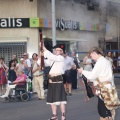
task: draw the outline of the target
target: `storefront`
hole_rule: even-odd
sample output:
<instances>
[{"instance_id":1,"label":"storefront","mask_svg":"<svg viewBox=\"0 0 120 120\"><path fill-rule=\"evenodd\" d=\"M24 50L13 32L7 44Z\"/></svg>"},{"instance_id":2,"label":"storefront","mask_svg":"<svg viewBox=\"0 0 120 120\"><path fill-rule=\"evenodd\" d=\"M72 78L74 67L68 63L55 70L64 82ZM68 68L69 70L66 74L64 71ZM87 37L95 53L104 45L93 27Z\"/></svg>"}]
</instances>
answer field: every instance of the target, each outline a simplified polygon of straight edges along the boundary
<instances>
[{"instance_id":1,"label":"storefront","mask_svg":"<svg viewBox=\"0 0 120 120\"><path fill-rule=\"evenodd\" d=\"M99 28L99 24L98 26L99 20L99 18L98 11L88 11L85 5L77 4L78 3L71 4L71 2L63 0L56 0L56 5L55 3L56 9L56 40L59 42L67 42L68 45L69 43L69 47L67 47L67 52L77 50L75 51L85 52L89 51L91 47L96 46L98 46ZM52 38L51 21L52 16L51 9L51 2L46 0L40 0L38 3L39 8L38 9L38 16L40 19L40 27L42 28L43 34L46 38L46 39L50 39ZM84 57L78 57L81 59Z\"/></svg>"},{"instance_id":2,"label":"storefront","mask_svg":"<svg viewBox=\"0 0 120 120\"><path fill-rule=\"evenodd\" d=\"M18 58L22 57L24 52L28 52L31 58L33 52L34 52L38 53L39 49L38 45L39 35L38 28L30 28L30 17L37 17L37 0L35 0L32 2L31 2L28 0L4 0L0 1L0 57L4 57L5 59L5 61L8 65L8 62L12 57L13 54L17 54Z\"/></svg>"},{"instance_id":3,"label":"storefront","mask_svg":"<svg viewBox=\"0 0 120 120\"><path fill-rule=\"evenodd\" d=\"M47 47L51 48L52 42L51 44L52 38L52 31L51 26L52 28L51 11L51 2L47 0L34 0L30 2L29 0L3 0L5 1L1 1L0 8L0 47L1 53L0 57L4 57L6 61L6 62L10 60L12 55L13 54L17 54L20 58L24 52L28 52L30 56L31 57L34 52L38 53L39 51L39 29L42 29L43 37L46 43ZM71 2L61 1L57 0L56 3L56 39L58 43L65 43L67 51L73 50L82 51L87 51L93 46L94 46L98 44L98 27L99 29L98 23L99 21L97 16L97 12L93 12L88 11L84 5L75 4L71 6ZM93 17L96 16L95 20Z\"/></svg>"}]
</instances>

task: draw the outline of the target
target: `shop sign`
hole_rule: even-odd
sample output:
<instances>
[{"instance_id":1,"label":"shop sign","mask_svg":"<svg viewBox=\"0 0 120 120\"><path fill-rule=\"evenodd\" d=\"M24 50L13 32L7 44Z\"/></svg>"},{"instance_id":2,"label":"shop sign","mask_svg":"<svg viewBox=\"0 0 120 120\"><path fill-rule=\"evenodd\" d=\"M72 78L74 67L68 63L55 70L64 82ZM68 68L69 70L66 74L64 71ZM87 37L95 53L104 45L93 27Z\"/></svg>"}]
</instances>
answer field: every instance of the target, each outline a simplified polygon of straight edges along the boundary
<instances>
[{"instance_id":1,"label":"shop sign","mask_svg":"<svg viewBox=\"0 0 120 120\"><path fill-rule=\"evenodd\" d=\"M0 18L0 28L20 28L29 27L29 18Z\"/></svg>"},{"instance_id":2,"label":"shop sign","mask_svg":"<svg viewBox=\"0 0 120 120\"><path fill-rule=\"evenodd\" d=\"M29 23L30 21L30 27L39 27L39 18L30 18L29 21L30 19Z\"/></svg>"},{"instance_id":3,"label":"shop sign","mask_svg":"<svg viewBox=\"0 0 120 120\"><path fill-rule=\"evenodd\" d=\"M78 22L70 20L65 20L62 18L58 19L56 21L56 28L62 31L67 30L75 30L90 31L98 31L99 29L99 25L97 24L93 24L89 23L85 24L87 23ZM52 20L50 19L44 18L40 18L40 22L39 27L42 28L52 28Z\"/></svg>"},{"instance_id":4,"label":"shop sign","mask_svg":"<svg viewBox=\"0 0 120 120\"><path fill-rule=\"evenodd\" d=\"M52 28L52 20L47 18L37 18L39 17L31 18L16 18L12 17L14 18L0 18L0 28ZM56 21L56 28L62 31L67 30L77 30L92 31L97 31L99 30L99 26L100 25L96 24L83 23L71 20L65 20L62 18L58 19Z\"/></svg>"},{"instance_id":5,"label":"shop sign","mask_svg":"<svg viewBox=\"0 0 120 120\"><path fill-rule=\"evenodd\" d=\"M74 21L70 20L68 20L68 21L63 19L62 17L61 19L57 19L56 22L56 28L61 29L59 30L64 31L66 29L75 30L79 30L79 22Z\"/></svg>"}]
</instances>

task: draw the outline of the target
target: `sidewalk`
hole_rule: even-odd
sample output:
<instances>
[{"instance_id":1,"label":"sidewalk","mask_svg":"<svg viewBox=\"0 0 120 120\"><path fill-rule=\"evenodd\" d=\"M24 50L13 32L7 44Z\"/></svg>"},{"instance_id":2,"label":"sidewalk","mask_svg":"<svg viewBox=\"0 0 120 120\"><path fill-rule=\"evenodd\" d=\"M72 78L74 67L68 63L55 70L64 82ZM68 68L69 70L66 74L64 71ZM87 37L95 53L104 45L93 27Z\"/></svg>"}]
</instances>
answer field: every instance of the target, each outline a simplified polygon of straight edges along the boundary
<instances>
[{"instance_id":1,"label":"sidewalk","mask_svg":"<svg viewBox=\"0 0 120 120\"><path fill-rule=\"evenodd\" d=\"M114 77L116 78L120 78L120 73L114 73Z\"/></svg>"}]
</instances>

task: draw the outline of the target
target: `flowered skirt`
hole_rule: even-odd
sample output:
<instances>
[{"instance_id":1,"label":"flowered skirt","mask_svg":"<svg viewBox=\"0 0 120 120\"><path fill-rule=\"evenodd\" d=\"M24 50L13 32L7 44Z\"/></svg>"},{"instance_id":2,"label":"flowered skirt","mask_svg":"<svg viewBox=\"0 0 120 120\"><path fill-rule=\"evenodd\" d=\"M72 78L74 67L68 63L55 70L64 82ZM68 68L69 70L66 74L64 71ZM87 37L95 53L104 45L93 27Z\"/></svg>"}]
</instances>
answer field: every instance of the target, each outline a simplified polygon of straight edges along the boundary
<instances>
[{"instance_id":1,"label":"flowered skirt","mask_svg":"<svg viewBox=\"0 0 120 120\"><path fill-rule=\"evenodd\" d=\"M0 68L0 85L7 84L7 80L5 70L4 72L3 68Z\"/></svg>"}]
</instances>

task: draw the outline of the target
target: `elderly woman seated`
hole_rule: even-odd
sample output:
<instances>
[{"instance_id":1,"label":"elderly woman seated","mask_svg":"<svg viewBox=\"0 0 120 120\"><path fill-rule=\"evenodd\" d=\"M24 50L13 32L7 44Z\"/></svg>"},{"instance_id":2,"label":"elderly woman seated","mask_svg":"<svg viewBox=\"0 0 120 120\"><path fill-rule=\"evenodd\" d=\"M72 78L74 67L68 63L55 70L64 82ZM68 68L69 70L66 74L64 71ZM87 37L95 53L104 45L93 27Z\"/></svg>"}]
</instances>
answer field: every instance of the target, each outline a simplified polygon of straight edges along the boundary
<instances>
[{"instance_id":1,"label":"elderly woman seated","mask_svg":"<svg viewBox=\"0 0 120 120\"><path fill-rule=\"evenodd\" d=\"M12 83L14 84L10 84L7 88L5 95L1 96L1 98L5 98L8 97L9 94L12 88L13 90L16 86L17 85L21 85L21 83L26 82L26 75L25 75L23 70L21 70L23 69L19 70L16 72L17 76L16 80Z\"/></svg>"}]
</instances>

